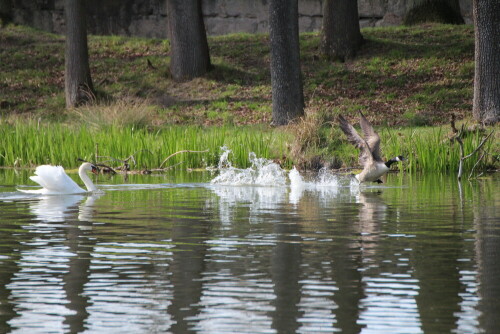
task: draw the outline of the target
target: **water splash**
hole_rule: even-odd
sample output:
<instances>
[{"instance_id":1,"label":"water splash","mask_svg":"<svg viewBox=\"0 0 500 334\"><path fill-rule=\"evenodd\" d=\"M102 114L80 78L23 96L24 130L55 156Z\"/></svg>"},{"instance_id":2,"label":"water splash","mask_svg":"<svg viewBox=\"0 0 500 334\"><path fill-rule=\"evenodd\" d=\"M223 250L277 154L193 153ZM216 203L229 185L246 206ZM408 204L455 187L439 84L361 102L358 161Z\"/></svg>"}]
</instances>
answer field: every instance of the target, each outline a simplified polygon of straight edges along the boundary
<instances>
[{"instance_id":1,"label":"water splash","mask_svg":"<svg viewBox=\"0 0 500 334\"><path fill-rule=\"evenodd\" d=\"M223 152L219 160L218 166L220 174L211 181L211 184L230 185L247 185L270 186L283 186L287 185L287 172L277 164L270 160L263 158L257 158L254 152L249 153L249 160L251 164L251 167L245 169L241 169L233 167L229 157L231 150L224 146L221 148Z\"/></svg>"},{"instance_id":2,"label":"water splash","mask_svg":"<svg viewBox=\"0 0 500 334\"><path fill-rule=\"evenodd\" d=\"M290 187L289 199L292 204L298 204L303 196L306 192L313 193L322 198L329 198L337 196L341 188L346 187L346 178L335 173L323 167L311 180L306 180L295 167L289 172Z\"/></svg>"},{"instance_id":3,"label":"water splash","mask_svg":"<svg viewBox=\"0 0 500 334\"><path fill-rule=\"evenodd\" d=\"M231 153L230 149L225 146L221 148L222 152L218 164L219 175L211 180L211 184L218 185L229 185L233 186L246 185L276 187L290 186L290 199L300 199L304 191L311 191L323 193L326 195L338 192L338 189L344 187L353 187L358 188L358 183L356 179L336 174L324 167L315 175L306 180L305 176L300 173L295 167L288 172L272 161L264 158L258 158L254 152L249 153L249 159L251 167L244 169L233 167L229 157Z\"/></svg>"},{"instance_id":4,"label":"water splash","mask_svg":"<svg viewBox=\"0 0 500 334\"><path fill-rule=\"evenodd\" d=\"M218 169L231 168L232 166L232 164L230 160L229 159L229 154L232 152L228 147L224 146L222 148L221 146L222 153L219 159L218 168Z\"/></svg>"},{"instance_id":5,"label":"water splash","mask_svg":"<svg viewBox=\"0 0 500 334\"><path fill-rule=\"evenodd\" d=\"M329 187L336 188L345 186L345 177L336 174L325 168L320 169L317 175L313 179L309 181L305 181L304 177L300 173L295 167L289 172L290 186L293 188L308 188Z\"/></svg>"},{"instance_id":6,"label":"water splash","mask_svg":"<svg viewBox=\"0 0 500 334\"><path fill-rule=\"evenodd\" d=\"M323 167L324 168L321 168L316 178L316 185L318 186L339 187L340 185L341 179L340 181L339 175L333 173L327 169Z\"/></svg>"},{"instance_id":7,"label":"water splash","mask_svg":"<svg viewBox=\"0 0 500 334\"><path fill-rule=\"evenodd\" d=\"M291 188L304 188L307 184L304 180L303 176L300 173L294 166L293 168L289 173L290 184Z\"/></svg>"},{"instance_id":8,"label":"water splash","mask_svg":"<svg viewBox=\"0 0 500 334\"><path fill-rule=\"evenodd\" d=\"M290 185L289 200L291 204L297 205L299 202L303 194L306 187L308 186L304 179L297 169L294 166L293 168L289 173Z\"/></svg>"}]
</instances>

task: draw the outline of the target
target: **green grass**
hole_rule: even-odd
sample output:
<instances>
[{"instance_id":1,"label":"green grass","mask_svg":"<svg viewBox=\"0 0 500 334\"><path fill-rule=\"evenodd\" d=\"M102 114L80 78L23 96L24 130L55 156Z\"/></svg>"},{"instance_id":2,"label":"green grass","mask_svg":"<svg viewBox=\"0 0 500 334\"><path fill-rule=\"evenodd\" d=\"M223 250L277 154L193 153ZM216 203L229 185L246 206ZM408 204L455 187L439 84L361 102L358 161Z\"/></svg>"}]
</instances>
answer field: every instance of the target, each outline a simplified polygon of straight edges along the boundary
<instances>
[{"instance_id":1,"label":"green grass","mask_svg":"<svg viewBox=\"0 0 500 334\"><path fill-rule=\"evenodd\" d=\"M450 127L427 127L425 128L408 128L398 131L390 131L386 129L381 132L381 137L384 144L384 151L387 157L392 157L401 154L407 159L402 168L409 172L422 172L431 173L435 171L442 172L457 173L460 159L460 148L458 143L450 141ZM497 138L493 137L484 145L484 151L488 153L475 168L476 172L494 168L494 164L498 162L500 147ZM479 145L484 137L484 133L476 131L468 134L463 140L465 155L473 152ZM479 151L468 159L464 160L464 170L471 172L483 151Z\"/></svg>"},{"instance_id":2,"label":"green grass","mask_svg":"<svg viewBox=\"0 0 500 334\"><path fill-rule=\"evenodd\" d=\"M336 125L314 121L304 122L285 129L273 129L254 125L236 127L232 126L214 127L184 126L170 126L154 129L142 126L109 124L98 127L88 127L59 123L41 123L31 122L0 122L0 136L4 138L0 151L0 166L32 166L49 163L72 167L78 166L77 158L98 162L105 162L109 165L116 167L123 163L111 158L122 160L133 154L136 164L131 166L133 169L158 168L164 159L171 154L183 150L210 150L206 153L186 153L177 155L168 161L167 166L182 163L182 168L201 168L217 165L222 146L226 146L233 151L232 160L235 166L249 167L248 154L252 151L259 157L280 160L285 168L291 168L294 164L305 167L313 156L320 156L324 162L337 164L336 167L357 165L357 151L352 145L348 144ZM436 172L455 173L458 168L460 153L458 144L449 142L449 127L423 127L415 128L406 127L392 129L384 128L380 129L383 155L388 158L402 154L408 160L398 167L408 172ZM500 145L497 132L496 136L492 137L483 148L488 153L476 168L477 172L498 168ZM484 135L480 132L471 132L464 139L465 154L472 152L480 143ZM480 154L479 153L464 162L465 173L471 171ZM96 144L100 158L96 159Z\"/></svg>"},{"instance_id":3,"label":"green grass","mask_svg":"<svg viewBox=\"0 0 500 334\"><path fill-rule=\"evenodd\" d=\"M380 124L413 125L412 121L400 116L409 111L424 116L432 125L447 123L451 114L455 114L459 119L468 118L472 107L473 59L473 26L428 24L418 26L362 29L362 33L366 41L355 60L344 63L333 63L323 58L319 52L320 38L318 33L307 33L300 36L305 99L308 112L313 113L326 108L348 113L357 105L363 106L366 114ZM210 54L214 69L204 77L189 82L175 83L168 74L169 58L169 44L166 40L112 36L89 36L89 54L93 82L104 104L126 98L137 98L146 100L155 108L157 124L187 123L201 125L220 125L228 121L236 125L260 123L269 124L271 115L271 93L269 67L269 38L267 34L233 34L224 36L209 37ZM9 25L0 30L0 83L3 107L0 112L6 115L27 115L38 118L62 120L66 114L64 99L64 37L24 27ZM227 103L218 117L221 102ZM241 104L257 106L252 108L242 108ZM150 61L155 68L147 66Z\"/></svg>"},{"instance_id":4,"label":"green grass","mask_svg":"<svg viewBox=\"0 0 500 334\"><path fill-rule=\"evenodd\" d=\"M220 147L225 146L233 150L234 164L245 167L249 165L248 154L253 151L259 156L269 158L282 155L285 149L286 134L278 130L271 131L257 126L209 128L204 128L193 126L171 126L152 131L146 128L136 128L128 126L107 126L96 129L55 123L49 124L38 124L34 122L18 122L14 124L0 123L0 136L4 138L0 151L0 166L31 166L48 163L72 167L80 165L76 158L100 162L111 159L105 158L96 158L96 144L98 144L98 155L122 160L135 153L136 166L130 166L135 169L144 168L158 168L164 159L171 154L183 150L210 150L206 153L188 153L180 154L168 160L167 166L183 162L182 168L194 168L216 166L220 155ZM121 162L111 161L107 163L112 166L120 166Z\"/></svg>"}]
</instances>

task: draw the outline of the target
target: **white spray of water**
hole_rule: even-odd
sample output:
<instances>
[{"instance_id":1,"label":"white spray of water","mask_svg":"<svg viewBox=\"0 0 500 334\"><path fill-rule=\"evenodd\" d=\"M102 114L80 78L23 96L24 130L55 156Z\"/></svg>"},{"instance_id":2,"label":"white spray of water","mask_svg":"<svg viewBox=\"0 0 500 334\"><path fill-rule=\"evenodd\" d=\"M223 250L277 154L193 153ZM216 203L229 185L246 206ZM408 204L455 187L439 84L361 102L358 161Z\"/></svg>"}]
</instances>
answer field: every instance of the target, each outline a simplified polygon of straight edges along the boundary
<instances>
[{"instance_id":1,"label":"white spray of water","mask_svg":"<svg viewBox=\"0 0 500 334\"><path fill-rule=\"evenodd\" d=\"M321 168L316 178L316 182L314 183L318 186L337 187L341 186L340 185L339 175L333 174L333 173L324 167L322 168Z\"/></svg>"},{"instance_id":2,"label":"white spray of water","mask_svg":"<svg viewBox=\"0 0 500 334\"><path fill-rule=\"evenodd\" d=\"M290 186L289 200L293 204L298 204L303 195L307 192L316 194L322 198L329 198L337 196L341 188L346 186L344 181L347 180L343 177L333 173L326 168L322 168L315 177L310 180L306 181L295 167L289 172Z\"/></svg>"},{"instance_id":3,"label":"white spray of water","mask_svg":"<svg viewBox=\"0 0 500 334\"><path fill-rule=\"evenodd\" d=\"M232 152L226 147L221 147L223 152L219 160L218 166L220 174L211 181L212 184L231 185L247 185L270 186L284 186L287 184L286 171L281 168L278 164L264 158L257 158L254 152L249 153L249 160L251 164L251 167L245 169L241 169L233 167L229 159L229 154Z\"/></svg>"},{"instance_id":4,"label":"white spray of water","mask_svg":"<svg viewBox=\"0 0 500 334\"><path fill-rule=\"evenodd\" d=\"M332 172L326 168L322 168L315 177L310 180L306 180L295 167L288 173L277 164L270 160L263 158L257 158L254 152L249 153L249 160L251 163L251 167L245 169L241 169L233 167L229 157L231 150L224 146L218 163L219 175L212 180L210 184L223 185L232 185L230 186L245 185L275 187L279 187L290 186L290 199L293 201L299 201L304 191L311 191L325 193L325 195L335 193L342 187L358 187L358 182L354 178L341 176Z\"/></svg>"},{"instance_id":5,"label":"white spray of water","mask_svg":"<svg viewBox=\"0 0 500 334\"><path fill-rule=\"evenodd\" d=\"M290 203L296 205L298 204L307 185L302 176L299 172L294 166L293 169L289 172L290 186L289 199Z\"/></svg>"},{"instance_id":6,"label":"white spray of water","mask_svg":"<svg viewBox=\"0 0 500 334\"><path fill-rule=\"evenodd\" d=\"M336 188L342 186L340 177L332 172L325 168L320 169L320 170L314 179L310 181L305 181L304 178L295 167L289 172L290 186L293 188L309 188L328 187L332 187Z\"/></svg>"},{"instance_id":7,"label":"white spray of water","mask_svg":"<svg viewBox=\"0 0 500 334\"><path fill-rule=\"evenodd\" d=\"M293 168L289 173L290 185L293 188L302 188L306 186L306 183L303 178L299 171L294 167Z\"/></svg>"}]
</instances>

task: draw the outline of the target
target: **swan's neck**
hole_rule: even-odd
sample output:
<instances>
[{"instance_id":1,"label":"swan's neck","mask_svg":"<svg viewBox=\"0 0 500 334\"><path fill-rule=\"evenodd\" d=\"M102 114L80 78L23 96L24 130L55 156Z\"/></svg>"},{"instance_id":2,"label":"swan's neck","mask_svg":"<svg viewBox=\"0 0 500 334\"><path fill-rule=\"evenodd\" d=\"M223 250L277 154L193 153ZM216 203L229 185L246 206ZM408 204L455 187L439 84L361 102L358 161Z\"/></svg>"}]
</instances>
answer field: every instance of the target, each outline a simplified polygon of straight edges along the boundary
<instances>
[{"instance_id":1,"label":"swan's neck","mask_svg":"<svg viewBox=\"0 0 500 334\"><path fill-rule=\"evenodd\" d=\"M81 167L79 170L79 175L81 179L84 183L86 187L89 192L96 191L97 189L97 188L89 177L86 173Z\"/></svg>"}]
</instances>

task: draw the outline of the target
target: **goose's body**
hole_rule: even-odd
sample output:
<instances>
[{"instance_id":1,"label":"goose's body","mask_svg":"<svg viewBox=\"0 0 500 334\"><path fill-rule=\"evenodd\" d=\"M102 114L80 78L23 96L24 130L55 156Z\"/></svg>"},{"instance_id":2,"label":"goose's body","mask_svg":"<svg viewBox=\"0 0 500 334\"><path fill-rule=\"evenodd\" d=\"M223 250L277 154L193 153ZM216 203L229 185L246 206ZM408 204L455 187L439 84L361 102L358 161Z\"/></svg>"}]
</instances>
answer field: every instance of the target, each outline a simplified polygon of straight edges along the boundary
<instances>
[{"instance_id":1,"label":"goose's body","mask_svg":"<svg viewBox=\"0 0 500 334\"><path fill-rule=\"evenodd\" d=\"M380 178L382 176L387 173L389 169L384 163L376 162L372 164L366 165L362 172L356 175L355 176L357 180L361 183L362 182L377 182L381 183Z\"/></svg>"},{"instance_id":2,"label":"goose's body","mask_svg":"<svg viewBox=\"0 0 500 334\"><path fill-rule=\"evenodd\" d=\"M364 167L362 172L354 176L360 183L365 182L375 182L382 183L380 177L387 173L390 169L391 164L395 162L405 160L401 155L384 162L380 155L380 138L371 125L360 111L360 125L364 134L364 139L359 135L353 126L346 121L342 116L339 116L340 127L347 137L350 142L360 149L359 163Z\"/></svg>"},{"instance_id":3,"label":"goose's body","mask_svg":"<svg viewBox=\"0 0 500 334\"><path fill-rule=\"evenodd\" d=\"M97 188L85 172L90 171L97 174L97 168L90 163L83 163L80 167L78 172L80 177L88 190L84 190L69 177L61 166L42 165L37 167L35 171L35 175L30 177L31 180L39 184L43 188L35 190L26 190L18 189L21 191L26 193L47 194L75 194L96 191Z\"/></svg>"}]
</instances>

